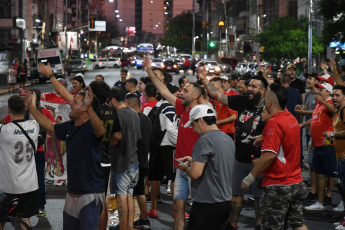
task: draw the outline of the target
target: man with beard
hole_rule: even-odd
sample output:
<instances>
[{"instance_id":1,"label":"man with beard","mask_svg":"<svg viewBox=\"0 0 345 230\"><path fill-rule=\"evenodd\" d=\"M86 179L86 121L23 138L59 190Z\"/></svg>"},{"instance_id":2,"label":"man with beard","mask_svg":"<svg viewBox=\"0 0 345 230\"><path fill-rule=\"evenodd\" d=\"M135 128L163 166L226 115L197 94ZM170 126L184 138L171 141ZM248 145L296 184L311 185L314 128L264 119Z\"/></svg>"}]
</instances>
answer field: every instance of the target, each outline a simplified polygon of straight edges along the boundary
<instances>
[{"instance_id":1,"label":"man with beard","mask_svg":"<svg viewBox=\"0 0 345 230\"><path fill-rule=\"evenodd\" d=\"M190 127L184 128L184 126L189 120L189 114L191 109L198 104L198 101L201 96L202 89L197 83L190 83L185 85L181 95L181 99L172 94L164 84L152 70L150 60L147 56L143 63L144 68L150 78L161 94L171 105L175 107L175 114L182 117L179 123L177 142L176 145L175 158L182 158L186 156L192 156L192 149L199 137ZM177 169L174 187L174 213L175 217L174 226L174 230L183 230L184 228L186 213L184 212L185 208L185 201L188 199L190 178L183 170ZM177 166L176 161L173 165Z\"/></svg>"},{"instance_id":2,"label":"man with beard","mask_svg":"<svg viewBox=\"0 0 345 230\"><path fill-rule=\"evenodd\" d=\"M300 93L302 97L302 101L304 101L305 97L305 92L306 94L305 87L305 82L297 78L296 77L296 65L292 64L289 64L286 69L286 73L290 76L291 80L290 87L297 89Z\"/></svg>"},{"instance_id":3,"label":"man with beard","mask_svg":"<svg viewBox=\"0 0 345 230\"><path fill-rule=\"evenodd\" d=\"M264 127L264 123L261 116L263 109L267 85L267 81L262 77L254 76L250 82L248 88L248 95L237 95L229 96L222 94L222 92L216 89L206 78L206 72L203 68L198 70L198 75L204 84L211 97L239 112L238 113L237 129L235 133L235 145L236 149L234 171L232 189L233 194L232 199L232 211L230 217L230 229L237 229L237 222L243 206L243 196L245 193L241 188L241 183L244 177L253 169L256 158L260 158L260 147L255 147L253 144L253 137L261 134ZM254 206L256 217L256 225L255 229L260 229L261 219L260 211L261 181L256 177L254 184L250 189L250 194L254 196Z\"/></svg>"}]
</instances>

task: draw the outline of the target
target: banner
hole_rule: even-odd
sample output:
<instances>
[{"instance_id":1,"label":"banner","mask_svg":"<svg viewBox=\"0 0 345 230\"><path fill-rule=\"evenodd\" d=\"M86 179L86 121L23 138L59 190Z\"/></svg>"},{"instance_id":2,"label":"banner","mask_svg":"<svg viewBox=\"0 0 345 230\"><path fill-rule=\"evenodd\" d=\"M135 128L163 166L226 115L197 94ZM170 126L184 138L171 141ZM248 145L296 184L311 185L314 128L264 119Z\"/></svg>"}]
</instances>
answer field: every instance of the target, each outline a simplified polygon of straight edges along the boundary
<instances>
[{"instance_id":1,"label":"banner","mask_svg":"<svg viewBox=\"0 0 345 230\"><path fill-rule=\"evenodd\" d=\"M66 146L65 141L61 141L57 139L54 133L47 132L46 147L46 180L51 181L56 185L62 185L67 178L66 159ZM42 95L40 105L50 111L54 118L57 123L64 122L70 120L69 115L71 110L69 105L59 96L55 93L47 93Z\"/></svg>"}]
</instances>

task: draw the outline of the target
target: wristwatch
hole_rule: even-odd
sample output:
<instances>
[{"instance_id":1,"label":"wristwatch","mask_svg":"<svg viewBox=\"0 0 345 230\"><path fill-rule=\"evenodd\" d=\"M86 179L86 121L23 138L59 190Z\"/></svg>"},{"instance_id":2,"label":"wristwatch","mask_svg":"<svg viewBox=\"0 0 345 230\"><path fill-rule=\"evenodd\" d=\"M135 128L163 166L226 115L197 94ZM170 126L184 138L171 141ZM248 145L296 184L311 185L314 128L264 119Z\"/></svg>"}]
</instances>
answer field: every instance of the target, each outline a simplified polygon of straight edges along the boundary
<instances>
[{"instance_id":1,"label":"wristwatch","mask_svg":"<svg viewBox=\"0 0 345 230\"><path fill-rule=\"evenodd\" d=\"M331 137L331 139L335 139L335 135L333 131L330 135Z\"/></svg>"},{"instance_id":2,"label":"wristwatch","mask_svg":"<svg viewBox=\"0 0 345 230\"><path fill-rule=\"evenodd\" d=\"M54 76L55 78L54 74L50 74L52 75L49 75L49 79L53 78Z\"/></svg>"}]
</instances>

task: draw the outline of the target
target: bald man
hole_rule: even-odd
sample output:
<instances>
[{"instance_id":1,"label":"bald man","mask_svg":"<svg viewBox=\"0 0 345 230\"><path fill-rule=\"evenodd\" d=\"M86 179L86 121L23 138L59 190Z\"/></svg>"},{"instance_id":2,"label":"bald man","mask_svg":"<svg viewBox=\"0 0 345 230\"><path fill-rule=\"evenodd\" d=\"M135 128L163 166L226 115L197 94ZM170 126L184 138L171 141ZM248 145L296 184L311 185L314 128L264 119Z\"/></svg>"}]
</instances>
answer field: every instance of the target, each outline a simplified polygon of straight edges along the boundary
<instances>
[{"instance_id":1,"label":"bald man","mask_svg":"<svg viewBox=\"0 0 345 230\"><path fill-rule=\"evenodd\" d=\"M274 83L270 85L266 95L265 106L271 118L267 122L263 132L264 139L262 145L262 154L251 173L243 179L241 186L242 190L247 190L251 184L255 181L255 178L261 174L263 175L263 181L262 186L264 187L261 200L261 212L262 216L261 225L261 229L283 229L285 224L284 219L293 229L300 230L307 230L304 219L303 220L302 205L304 198L305 200L307 190L301 175L300 160L300 130L299 125L295 117L285 109L288 97L287 89L278 84Z\"/></svg>"}]
</instances>

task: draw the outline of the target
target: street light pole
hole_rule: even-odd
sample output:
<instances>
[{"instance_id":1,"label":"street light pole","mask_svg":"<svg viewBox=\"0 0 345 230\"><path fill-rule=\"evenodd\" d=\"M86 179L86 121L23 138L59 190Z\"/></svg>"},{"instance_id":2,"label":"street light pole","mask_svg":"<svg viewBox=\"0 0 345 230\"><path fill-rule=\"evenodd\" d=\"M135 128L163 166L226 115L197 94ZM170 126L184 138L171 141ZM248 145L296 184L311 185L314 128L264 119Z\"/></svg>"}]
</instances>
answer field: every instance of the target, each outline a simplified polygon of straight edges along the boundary
<instances>
[{"instance_id":1,"label":"street light pole","mask_svg":"<svg viewBox=\"0 0 345 230\"><path fill-rule=\"evenodd\" d=\"M309 15L308 32L308 73L311 73L312 71L313 60L312 59L312 27L313 11L312 6L313 8L313 1L311 0L309 2Z\"/></svg>"},{"instance_id":2,"label":"street light pole","mask_svg":"<svg viewBox=\"0 0 345 230\"><path fill-rule=\"evenodd\" d=\"M193 11L192 13L193 17L193 21L192 36L192 59L196 58L195 57L195 0L193 0Z\"/></svg>"}]
</instances>

